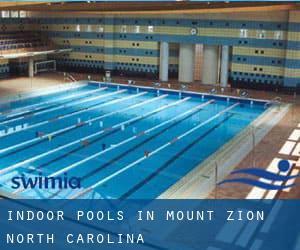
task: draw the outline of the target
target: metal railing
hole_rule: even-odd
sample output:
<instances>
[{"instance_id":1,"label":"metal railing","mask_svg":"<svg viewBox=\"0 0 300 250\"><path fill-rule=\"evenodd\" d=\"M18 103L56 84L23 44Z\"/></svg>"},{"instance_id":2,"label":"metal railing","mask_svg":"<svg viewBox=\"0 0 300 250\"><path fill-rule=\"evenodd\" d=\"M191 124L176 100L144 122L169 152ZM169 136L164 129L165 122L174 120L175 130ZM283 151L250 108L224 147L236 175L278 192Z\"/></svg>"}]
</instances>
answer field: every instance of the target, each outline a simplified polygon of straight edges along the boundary
<instances>
[{"instance_id":1,"label":"metal railing","mask_svg":"<svg viewBox=\"0 0 300 250\"><path fill-rule=\"evenodd\" d=\"M69 73L64 72L64 81L66 82L70 81L72 82L76 82L78 81L74 78L76 77L74 77Z\"/></svg>"}]
</instances>

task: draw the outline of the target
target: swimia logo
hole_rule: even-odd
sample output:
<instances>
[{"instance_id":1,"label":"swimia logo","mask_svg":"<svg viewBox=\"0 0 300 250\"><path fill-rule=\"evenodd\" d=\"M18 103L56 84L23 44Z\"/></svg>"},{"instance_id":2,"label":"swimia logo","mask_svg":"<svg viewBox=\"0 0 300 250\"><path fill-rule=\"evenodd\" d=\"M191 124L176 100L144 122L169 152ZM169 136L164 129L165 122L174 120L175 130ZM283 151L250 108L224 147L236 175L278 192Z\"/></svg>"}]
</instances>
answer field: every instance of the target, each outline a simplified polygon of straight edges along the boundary
<instances>
[{"instance_id":1,"label":"swimia logo","mask_svg":"<svg viewBox=\"0 0 300 250\"><path fill-rule=\"evenodd\" d=\"M278 171L277 173L271 172L263 169L255 168L249 168L241 169L231 172L230 175L234 175L241 174L250 176L259 177L259 179L254 179L247 177L241 177L237 178L227 179L217 184L219 185L227 184L230 183L235 183L244 184L261 188L267 190L282 190L293 187L297 184L293 183L289 184L289 181L295 179L300 178L300 175L290 175L291 166L288 160L280 160L277 165Z\"/></svg>"},{"instance_id":2,"label":"swimia logo","mask_svg":"<svg viewBox=\"0 0 300 250\"><path fill-rule=\"evenodd\" d=\"M67 173L64 173L62 177L51 177L43 176L42 173L39 173L38 176L26 176L25 174L21 174L21 176L16 176L11 179L12 183L12 184L11 188L16 189L22 188L25 189L32 189L36 188L41 189L77 189L81 188L81 179L76 177L73 177L69 178Z\"/></svg>"}]
</instances>

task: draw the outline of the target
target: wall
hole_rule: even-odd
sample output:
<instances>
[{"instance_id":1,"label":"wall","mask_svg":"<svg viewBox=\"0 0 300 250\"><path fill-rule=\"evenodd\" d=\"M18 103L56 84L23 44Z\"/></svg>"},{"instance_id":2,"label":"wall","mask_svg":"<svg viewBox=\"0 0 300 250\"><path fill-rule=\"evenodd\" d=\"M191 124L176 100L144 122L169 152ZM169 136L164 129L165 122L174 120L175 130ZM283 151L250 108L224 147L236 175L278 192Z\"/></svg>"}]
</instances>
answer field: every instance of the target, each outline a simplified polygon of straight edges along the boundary
<instances>
[{"instance_id":1,"label":"wall","mask_svg":"<svg viewBox=\"0 0 300 250\"><path fill-rule=\"evenodd\" d=\"M177 77L178 71L178 53L179 43L187 43L221 45L230 45L232 49L230 68L230 79L233 86L268 89L278 89L284 87L296 87L299 83L300 75L299 70L300 54L300 14L296 11L279 11L281 12L251 13L239 13L163 16L143 16L135 17L127 16L79 15L75 17L66 13L47 14L43 13L31 13L31 18L27 18L25 24L30 23L37 27L56 43L62 47L73 48L73 53L57 56L59 69L68 70L99 72L107 69L112 70L117 74L126 75L140 75L154 78L158 77L159 61L159 41L170 41L170 76ZM191 28L196 28L198 33L191 35Z\"/></svg>"}]
</instances>

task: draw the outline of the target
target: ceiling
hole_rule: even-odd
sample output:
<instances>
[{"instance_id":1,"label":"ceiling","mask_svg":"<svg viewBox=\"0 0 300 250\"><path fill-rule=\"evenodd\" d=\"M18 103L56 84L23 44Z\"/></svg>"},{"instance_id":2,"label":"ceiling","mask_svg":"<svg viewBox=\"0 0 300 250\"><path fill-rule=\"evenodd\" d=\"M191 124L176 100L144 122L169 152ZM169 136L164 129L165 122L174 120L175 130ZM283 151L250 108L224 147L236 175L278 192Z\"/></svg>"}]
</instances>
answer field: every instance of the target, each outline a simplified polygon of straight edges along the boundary
<instances>
[{"instance_id":1,"label":"ceiling","mask_svg":"<svg viewBox=\"0 0 300 250\"><path fill-rule=\"evenodd\" d=\"M292 2L207 2L171 1L169 2L165 1L159 2L135 1L121 2L113 1L107 2L104 2L0 2L0 10L15 10L38 11L51 11L55 12L68 11L84 12L119 13L142 14L144 13L151 14L176 13L218 13L234 11L238 12L249 11L267 11L286 10L299 8L299 4Z\"/></svg>"}]
</instances>

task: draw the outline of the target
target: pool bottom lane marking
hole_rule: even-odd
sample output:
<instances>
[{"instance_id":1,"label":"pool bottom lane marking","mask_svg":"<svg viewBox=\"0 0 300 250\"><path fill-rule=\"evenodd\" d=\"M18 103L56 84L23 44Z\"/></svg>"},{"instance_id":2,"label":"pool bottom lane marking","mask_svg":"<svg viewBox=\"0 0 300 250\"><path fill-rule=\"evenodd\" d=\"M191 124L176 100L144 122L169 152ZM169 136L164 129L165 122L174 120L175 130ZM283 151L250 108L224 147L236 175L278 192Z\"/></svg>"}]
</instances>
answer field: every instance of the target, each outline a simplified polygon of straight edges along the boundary
<instances>
[{"instance_id":1,"label":"pool bottom lane marking","mask_svg":"<svg viewBox=\"0 0 300 250\"><path fill-rule=\"evenodd\" d=\"M99 132L98 135L103 132L109 131L116 130L120 129L123 125L128 125L141 120L155 114L167 109L168 108L178 105L189 100L192 97L187 97L183 99L178 101L167 104L149 112L144 114L120 123L112 126L112 127L107 128ZM91 156L64 168L56 172L51 174L49 177L54 177L60 174L66 170L70 169L85 162L94 156Z\"/></svg>"},{"instance_id":2,"label":"pool bottom lane marking","mask_svg":"<svg viewBox=\"0 0 300 250\"><path fill-rule=\"evenodd\" d=\"M149 137L145 137L146 139L140 142L132 147L128 148L123 152L107 162L106 162L92 171L86 174L81 177L81 181L92 176L93 175L101 171L112 164L128 154L130 152L150 141L154 138L156 138L168 130L194 115L202 110L206 106L214 102L214 100L207 101L208 102L198 105L187 111L174 117L171 119L139 133L114 145L110 147L104 152L100 152L94 155L95 158L101 155L119 147L131 141L141 137L144 135L148 134L153 131L168 124L170 124ZM53 198L58 195L62 191L58 191L47 198ZM149 153L146 149L145 155L149 155Z\"/></svg>"},{"instance_id":3,"label":"pool bottom lane marking","mask_svg":"<svg viewBox=\"0 0 300 250\"><path fill-rule=\"evenodd\" d=\"M74 106L82 103L89 102L97 99L102 96L95 96L89 97L90 95L85 96L90 98L80 100L76 99L65 103L63 103L60 105L53 105L47 109L48 108L45 108L41 109L36 112L28 112L23 115L20 117L13 118L0 121L0 125L7 126L5 124L14 122L25 119L29 117L35 116L47 113L65 108ZM101 92L107 89L108 88L100 88L102 89L93 90L93 92Z\"/></svg>"},{"instance_id":4,"label":"pool bottom lane marking","mask_svg":"<svg viewBox=\"0 0 300 250\"><path fill-rule=\"evenodd\" d=\"M83 84L79 85L79 84L75 86L67 86L62 89L57 90L53 91L45 91L41 94L39 93L38 95L30 96L23 98L20 101L19 99L13 100L13 102L22 101L40 97L52 95L65 91L69 91L74 90L88 86L88 84ZM1 116L6 116L12 114L13 111L16 111L25 109L31 107L39 106L40 105L44 103L36 103L38 104L33 104L27 105L23 107L17 108L12 110L8 110L0 112L0 113L0 118L2 118ZM4 104L2 103L1 103L2 105Z\"/></svg>"},{"instance_id":5,"label":"pool bottom lane marking","mask_svg":"<svg viewBox=\"0 0 300 250\"><path fill-rule=\"evenodd\" d=\"M74 199L79 197L103 184L113 178L117 176L127 170L135 166L146 159L158 153L162 150L173 144L171 140L165 144L159 147L153 151L149 153L148 157L144 156L124 167L112 174L97 182L91 186L86 188L79 192L71 196L69 199ZM240 105L240 103L238 102L218 113L207 120L201 123L189 130L182 134L178 136L177 137L177 141L189 135L200 128L207 124L216 119L225 113L231 110Z\"/></svg>"},{"instance_id":6,"label":"pool bottom lane marking","mask_svg":"<svg viewBox=\"0 0 300 250\"><path fill-rule=\"evenodd\" d=\"M52 137L56 137L58 135L64 134L74 129L76 129L88 124L89 123L102 119L116 113L123 111L126 109L122 109L124 110L115 111L102 115L94 117L94 118L84 121L79 121L75 124L68 127L62 128L62 129L50 132L44 135L44 137L31 139L26 141L6 148L2 150L0 150L0 153L4 153L4 152L18 148L22 146L26 146L26 145L31 143L38 142L36 143L31 145L26 148L25 149L30 148L28 147L34 146L44 141L46 136L47 138L50 134ZM107 102L100 106L102 107L107 106L132 99L143 95L147 94L147 92L142 92L140 93L135 95L129 96L114 100ZM25 148L21 148L23 149L13 151L5 155L2 155L2 157L10 155L20 151L24 149ZM133 105L126 108L127 109L131 109L132 107L138 105L136 104ZM166 96L161 96L162 99ZM151 101L147 101L145 102L149 102ZM156 98L151 99L152 100Z\"/></svg>"},{"instance_id":7,"label":"pool bottom lane marking","mask_svg":"<svg viewBox=\"0 0 300 250\"><path fill-rule=\"evenodd\" d=\"M40 138L36 138L22 142L19 143L11 146L8 146L2 149L0 149L0 154L2 154L8 151L21 147L36 141L39 139L40 140L45 138L46 136L51 135L55 135L65 131L66 130L75 126L79 127L83 125L84 123L85 122L79 123L74 124L76 125L71 125L70 127L66 127L62 129L55 131L53 131L47 134L45 134L45 137ZM103 107L111 105L116 103L134 98L138 96L146 94L146 92L142 92L142 93L136 95L123 97L123 98L112 100L104 103L98 104L96 105L98 110L101 107ZM40 125L44 125L50 123L54 121L60 120L63 118L68 118L65 116L63 117L55 117L55 119L53 120L49 120L42 123L45 123ZM96 109L94 108L89 108L87 109L81 110L80 113L87 112L85 111L89 111L92 109ZM68 117L75 115L75 113L70 114L72 115L68 115ZM89 121L93 121L91 120L86 120Z\"/></svg>"},{"instance_id":8,"label":"pool bottom lane marking","mask_svg":"<svg viewBox=\"0 0 300 250\"><path fill-rule=\"evenodd\" d=\"M102 119L111 116L115 114L124 112L152 102L165 98L168 95L161 95L163 96L153 98L133 105L120 110L111 112L84 122L81 122L80 125L77 124L68 129L68 131L62 131L65 133L83 126L87 126L92 120L94 121ZM45 155L41 156L42 155L38 155L20 162L22 165L26 163L29 163L35 160L40 159ZM109 128L107 128L102 130L102 131L107 132L111 131L113 129ZM45 137L43 141L39 140L39 142L33 145L35 146L39 143L41 143L48 139L46 138ZM45 151L46 156L49 156L52 152L47 151L46 153ZM80 145L82 141L86 141L83 139L87 137L80 138L81 142L80 141ZM67 145L71 146L75 143L69 142L73 144L72 145L68 144L64 145L66 149ZM90 137L96 134L89 134ZM45 164L41 164L43 165L38 166L38 168L39 168ZM80 139L77 139L75 145L79 140ZM57 149L61 151L61 148ZM54 133L53 135L52 133L52 139L53 137ZM90 141L89 146L91 143ZM141 94L142 93L138 94L141 95ZM20 164L19 163L15 163L18 164ZM98 136L98 131L97 134ZM32 146L31 144L30 147Z\"/></svg>"},{"instance_id":9,"label":"pool bottom lane marking","mask_svg":"<svg viewBox=\"0 0 300 250\"><path fill-rule=\"evenodd\" d=\"M10 114L5 117L1 117L0 116L1 121L0 122L6 122L6 121L10 122L14 121L13 119L18 117L22 115L27 115L28 113L33 114L31 113L43 110L46 110L56 106L62 106L68 103L78 100L77 98L83 96L83 98L87 97L95 93L100 92L107 89L107 86L106 88L102 88L98 89L84 91L63 97L58 99L54 101L48 101L40 103L27 106L25 110L19 112L15 112ZM1 118L5 118L3 119L2 120ZM70 99L72 100L67 100Z\"/></svg>"},{"instance_id":10,"label":"pool bottom lane marking","mask_svg":"<svg viewBox=\"0 0 300 250\"><path fill-rule=\"evenodd\" d=\"M38 141L38 143L40 143L48 140L48 136L52 136L52 139L59 134L67 132L73 129L76 129L84 126L89 124L89 122L99 120L117 113L123 112L154 101L158 99L161 99L166 97L167 95L164 96L156 97L152 99L139 103L137 103L131 106L125 108L121 110L111 112L89 120L82 122L78 125L78 123L69 127L53 132L43 135L43 137L35 138L31 140L24 142L22 146L25 144L34 143L32 142ZM22 161L1 169L0 168L0 173L5 173L10 170L17 168L24 164L29 163L33 161L49 155L60 150L71 146L81 142L83 140L91 139L90 138L103 133L103 132L107 132L107 129L104 129L100 131L81 138L59 147L43 153ZM133 96L129 96L122 99L124 100L125 99L134 98L134 97L143 95L146 94L142 92L138 94ZM122 100L120 99L116 100L112 100L110 104L119 102ZM37 145L37 143L33 145L33 146ZM20 143L19 145L16 146L20 146ZM15 153L15 150L14 152L11 153ZM31 144L30 147L32 146ZM11 168L9 169L6 168Z\"/></svg>"},{"instance_id":11,"label":"pool bottom lane marking","mask_svg":"<svg viewBox=\"0 0 300 250\"><path fill-rule=\"evenodd\" d=\"M199 135L197 138L192 140L192 142L187 145L173 156L173 157L167 160L166 162L153 172L151 173L135 185L132 187L121 196L120 199L125 199L127 198L134 193L139 189L142 187L152 179L158 175L159 173L165 169L187 151L201 140L211 133L213 131L221 126L225 122L231 118L235 114L229 114L229 116L225 117L222 121L211 128L203 134ZM173 144L179 139L176 137L170 142Z\"/></svg>"},{"instance_id":12,"label":"pool bottom lane marking","mask_svg":"<svg viewBox=\"0 0 300 250\"><path fill-rule=\"evenodd\" d=\"M93 159L98 157L103 154L108 152L119 147L136 139L153 131L170 123L178 122L176 120L180 119L205 107L213 102L213 100L212 100L205 103L198 105L195 107L181 114L176 116L171 119L157 125L151 128L141 132L118 143L113 145L106 149L102 151L85 158L79 162L73 164L60 170L57 172L51 175L51 177L54 177L61 173L65 172L74 168Z\"/></svg>"},{"instance_id":13,"label":"pool bottom lane marking","mask_svg":"<svg viewBox=\"0 0 300 250\"><path fill-rule=\"evenodd\" d=\"M139 116L133 118L123 122L116 124L113 126L100 131L92 135L80 139L73 142L72 141L72 145L79 143L83 140L89 139L90 137L102 134L108 131L120 129L123 125L127 125L132 123L143 119L167 109L171 107L176 106L191 99L191 97L186 97L186 98L167 104L149 112ZM76 166L81 164L85 159L64 168L48 176L49 177L53 177L57 176L63 172L67 169L73 168L76 163ZM5 173L19 167L19 166L11 166L4 169L0 170L0 174ZM14 194L16 194L21 192L25 190L23 189L19 189L14 192ZM68 146L66 145L63 146L55 149L55 152L62 149L62 148ZM48 152L47 152L43 155L47 155L50 153Z\"/></svg>"}]
</instances>

